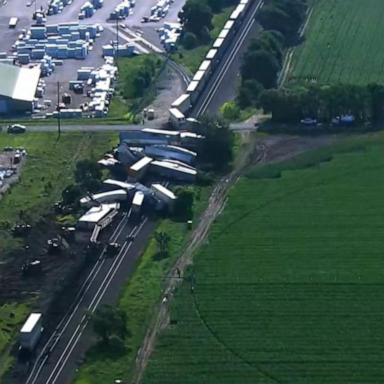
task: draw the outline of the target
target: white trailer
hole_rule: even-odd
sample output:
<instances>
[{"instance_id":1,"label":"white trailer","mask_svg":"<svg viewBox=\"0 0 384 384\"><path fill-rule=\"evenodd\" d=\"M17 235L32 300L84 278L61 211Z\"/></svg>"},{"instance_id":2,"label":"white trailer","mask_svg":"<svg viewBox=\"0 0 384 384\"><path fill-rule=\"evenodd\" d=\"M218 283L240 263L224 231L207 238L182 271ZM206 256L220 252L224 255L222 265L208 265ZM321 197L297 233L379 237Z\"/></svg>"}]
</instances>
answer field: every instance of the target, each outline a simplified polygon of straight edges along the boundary
<instances>
[{"instance_id":1,"label":"white trailer","mask_svg":"<svg viewBox=\"0 0 384 384\"><path fill-rule=\"evenodd\" d=\"M30 351L34 350L41 336L43 330L42 323L42 313L31 313L22 327L20 331L20 346L24 349Z\"/></svg>"},{"instance_id":2,"label":"white trailer","mask_svg":"<svg viewBox=\"0 0 384 384\"><path fill-rule=\"evenodd\" d=\"M172 108L170 109L169 110L170 118L170 122L172 125L173 126L177 128L182 126L185 122L186 119L184 114L181 112L176 108Z\"/></svg>"},{"instance_id":3,"label":"white trailer","mask_svg":"<svg viewBox=\"0 0 384 384\"><path fill-rule=\"evenodd\" d=\"M189 94L183 94L172 103L171 107L174 108L178 109L181 113L185 114L190 110L192 106Z\"/></svg>"},{"instance_id":4,"label":"white trailer","mask_svg":"<svg viewBox=\"0 0 384 384\"><path fill-rule=\"evenodd\" d=\"M128 172L130 176L131 176L137 179L145 175L146 170L153 159L147 156L142 158L135 163L130 167Z\"/></svg>"},{"instance_id":5,"label":"white trailer","mask_svg":"<svg viewBox=\"0 0 384 384\"><path fill-rule=\"evenodd\" d=\"M160 184L152 184L151 187L155 195L161 202L166 204L171 208L173 204L177 198L175 194L167 188Z\"/></svg>"},{"instance_id":6,"label":"white trailer","mask_svg":"<svg viewBox=\"0 0 384 384\"><path fill-rule=\"evenodd\" d=\"M9 28L13 29L14 28L15 28L18 22L18 18L16 17L11 17L9 21Z\"/></svg>"},{"instance_id":7,"label":"white trailer","mask_svg":"<svg viewBox=\"0 0 384 384\"><path fill-rule=\"evenodd\" d=\"M142 207L144 200L144 193L141 191L137 191L134 196L132 202L132 213L137 216L141 213Z\"/></svg>"},{"instance_id":8,"label":"white trailer","mask_svg":"<svg viewBox=\"0 0 384 384\"><path fill-rule=\"evenodd\" d=\"M98 203L108 203L106 204L113 203L127 200L127 191L123 189L118 189L116 190L111 191L90 195L92 196L87 196L80 199L80 204L84 206L90 206L95 205Z\"/></svg>"}]
</instances>

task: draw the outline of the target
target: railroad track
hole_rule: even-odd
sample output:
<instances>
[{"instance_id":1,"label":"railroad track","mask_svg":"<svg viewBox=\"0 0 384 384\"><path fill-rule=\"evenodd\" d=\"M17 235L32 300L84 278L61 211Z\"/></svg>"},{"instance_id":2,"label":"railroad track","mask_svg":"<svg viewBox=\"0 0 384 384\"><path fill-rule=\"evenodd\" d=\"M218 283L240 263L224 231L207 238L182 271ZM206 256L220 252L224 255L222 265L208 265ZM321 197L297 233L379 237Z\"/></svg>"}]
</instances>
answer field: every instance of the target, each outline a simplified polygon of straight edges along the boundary
<instances>
[{"instance_id":1,"label":"railroad track","mask_svg":"<svg viewBox=\"0 0 384 384\"><path fill-rule=\"evenodd\" d=\"M262 7L264 2L262 0L257 3L255 8L251 9L244 22L240 33L233 41L230 47L224 55L221 61L221 64L218 68L217 74L216 74L211 78L209 86L206 91L202 93L202 100L195 110L193 116L198 118L206 112L218 90L224 78L237 56L250 31L255 23L255 16L258 10Z\"/></svg>"}]
</instances>

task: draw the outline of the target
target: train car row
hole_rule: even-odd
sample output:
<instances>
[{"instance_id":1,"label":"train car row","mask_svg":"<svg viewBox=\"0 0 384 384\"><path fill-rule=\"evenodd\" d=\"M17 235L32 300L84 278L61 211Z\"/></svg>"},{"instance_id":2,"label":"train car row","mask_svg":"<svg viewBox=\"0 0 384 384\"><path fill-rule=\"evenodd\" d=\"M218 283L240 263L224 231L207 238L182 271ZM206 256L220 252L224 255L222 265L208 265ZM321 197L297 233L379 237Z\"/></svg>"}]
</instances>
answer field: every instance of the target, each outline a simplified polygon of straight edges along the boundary
<instances>
[{"instance_id":1,"label":"train car row","mask_svg":"<svg viewBox=\"0 0 384 384\"><path fill-rule=\"evenodd\" d=\"M232 37L239 28L243 20L252 1L253 0L240 0L238 5L231 14L216 40L214 42L212 47L207 54L188 86L185 94L182 95L174 101L169 111L170 117L170 124L176 128L179 128L187 122L188 115L206 86L213 73L217 67L222 57L228 48Z\"/></svg>"}]
</instances>

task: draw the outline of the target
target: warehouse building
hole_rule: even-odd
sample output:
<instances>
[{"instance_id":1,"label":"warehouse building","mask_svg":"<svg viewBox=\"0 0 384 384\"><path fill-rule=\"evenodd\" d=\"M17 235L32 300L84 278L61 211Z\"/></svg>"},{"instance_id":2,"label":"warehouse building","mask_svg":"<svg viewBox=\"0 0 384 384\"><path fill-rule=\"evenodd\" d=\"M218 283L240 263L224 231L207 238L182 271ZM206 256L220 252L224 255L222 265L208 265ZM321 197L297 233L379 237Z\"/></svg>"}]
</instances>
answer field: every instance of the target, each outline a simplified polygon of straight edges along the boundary
<instances>
[{"instance_id":1,"label":"warehouse building","mask_svg":"<svg viewBox=\"0 0 384 384\"><path fill-rule=\"evenodd\" d=\"M29 112L33 112L33 103L41 72L39 67L27 68L19 67L7 64L0 63L0 114L12 114Z\"/></svg>"}]
</instances>

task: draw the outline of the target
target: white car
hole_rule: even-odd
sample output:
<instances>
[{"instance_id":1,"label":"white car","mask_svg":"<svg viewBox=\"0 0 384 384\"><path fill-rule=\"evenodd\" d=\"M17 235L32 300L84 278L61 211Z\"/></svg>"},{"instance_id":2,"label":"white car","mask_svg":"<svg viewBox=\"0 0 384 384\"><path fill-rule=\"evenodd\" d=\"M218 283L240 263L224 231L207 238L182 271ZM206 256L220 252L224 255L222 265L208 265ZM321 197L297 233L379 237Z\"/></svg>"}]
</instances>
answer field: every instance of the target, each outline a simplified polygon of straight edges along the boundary
<instances>
[{"instance_id":1,"label":"white car","mask_svg":"<svg viewBox=\"0 0 384 384\"><path fill-rule=\"evenodd\" d=\"M7 131L9 133L17 134L21 133L25 133L26 129L26 126L19 124L11 124L13 125L9 125Z\"/></svg>"}]
</instances>

